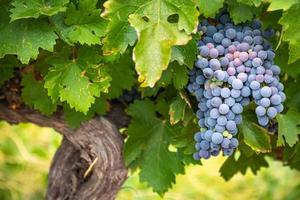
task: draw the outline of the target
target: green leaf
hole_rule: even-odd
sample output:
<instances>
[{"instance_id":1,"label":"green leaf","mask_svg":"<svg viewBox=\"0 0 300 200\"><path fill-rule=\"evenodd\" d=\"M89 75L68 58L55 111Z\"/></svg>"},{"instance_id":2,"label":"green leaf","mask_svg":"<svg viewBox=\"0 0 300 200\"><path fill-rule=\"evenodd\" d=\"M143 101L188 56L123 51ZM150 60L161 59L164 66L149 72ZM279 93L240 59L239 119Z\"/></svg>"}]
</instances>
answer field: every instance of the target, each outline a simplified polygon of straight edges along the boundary
<instances>
[{"instance_id":1,"label":"green leaf","mask_svg":"<svg viewBox=\"0 0 300 200\"><path fill-rule=\"evenodd\" d=\"M268 164L263 155L259 155L253 154L250 156L246 156L242 153L237 160L234 156L230 156L223 164L219 171L222 177L227 181L231 179L236 173L241 172L244 176L246 172L249 167L253 173L256 174L261 168L262 167L268 167Z\"/></svg>"},{"instance_id":2,"label":"green leaf","mask_svg":"<svg viewBox=\"0 0 300 200\"><path fill-rule=\"evenodd\" d=\"M236 161L234 157L234 155L233 155L226 159L226 160L221 167L219 171L221 176L227 181L231 179L237 172L238 174L238 167Z\"/></svg>"},{"instance_id":3,"label":"green leaf","mask_svg":"<svg viewBox=\"0 0 300 200\"><path fill-rule=\"evenodd\" d=\"M134 69L134 64L131 59L131 57L127 54L126 54L120 58L120 60L115 63L111 63L107 65L108 72L112 79L110 89L109 87L108 97L110 98L114 98L118 97L122 94L123 90L130 90L134 85L136 81L136 75Z\"/></svg>"},{"instance_id":4,"label":"green leaf","mask_svg":"<svg viewBox=\"0 0 300 200\"><path fill-rule=\"evenodd\" d=\"M105 35L107 25L107 21L100 17L100 11L102 10L96 8L97 0L83 0L79 2L78 7L74 4L70 4L65 14L59 14L52 17L52 21L55 25L58 32L63 40L69 44L73 44L77 43L91 45L96 44L100 44L100 38Z\"/></svg>"},{"instance_id":5,"label":"green leaf","mask_svg":"<svg viewBox=\"0 0 300 200\"><path fill-rule=\"evenodd\" d=\"M257 172L262 168L260 167L268 167L268 163L265 159L264 155L260 155L254 154L253 155L249 157L243 155L243 154L239 157L238 162L238 164L240 172L244 175L245 175L248 168L250 168L254 175L255 174L256 176Z\"/></svg>"},{"instance_id":6,"label":"green leaf","mask_svg":"<svg viewBox=\"0 0 300 200\"><path fill-rule=\"evenodd\" d=\"M172 127L155 116L155 108L153 103L147 100L143 101L137 101L129 107L128 113L134 118L128 129L128 133L129 137L125 145L125 159L127 164L137 163L140 168L140 180L147 183L152 187L154 191L162 195L165 192L170 188L175 181L175 174L184 172L183 163L179 161L175 152L169 152L169 146L171 142L171 136L174 135L174 131Z\"/></svg>"},{"instance_id":7,"label":"green leaf","mask_svg":"<svg viewBox=\"0 0 300 200\"><path fill-rule=\"evenodd\" d=\"M200 12L200 14L203 14L206 18L211 17L215 17L215 16L223 6L224 0L198 0L197 2Z\"/></svg>"},{"instance_id":8,"label":"green leaf","mask_svg":"<svg viewBox=\"0 0 300 200\"><path fill-rule=\"evenodd\" d=\"M177 148L181 149L182 150L184 154L189 155L192 159L192 155L195 151L194 143L195 144L194 138L194 134L198 131L199 131L199 127L195 122L194 118L191 118L184 126L180 127L179 126L180 130L176 136L175 136L173 141L172 144L173 145Z\"/></svg>"},{"instance_id":9,"label":"green leaf","mask_svg":"<svg viewBox=\"0 0 300 200\"><path fill-rule=\"evenodd\" d=\"M257 8L254 8L243 3L231 2L229 5L228 10L232 19L236 25L237 24L240 23L245 22L252 19L255 13Z\"/></svg>"},{"instance_id":10,"label":"green leaf","mask_svg":"<svg viewBox=\"0 0 300 200\"><path fill-rule=\"evenodd\" d=\"M108 74L106 69L101 65L94 63L93 57L81 57L80 54L78 60L57 59L49 60L49 62L53 67L49 68L49 71L45 77L45 87L48 91L48 95L52 98L53 102L56 102L59 98L61 102L67 101L71 108L75 108L75 110L81 112L86 113L94 102L95 101L95 97L99 97L101 92L107 92L110 85L111 78ZM97 56L96 52L94 52L93 56ZM91 62L90 58L93 60Z\"/></svg>"},{"instance_id":11,"label":"green leaf","mask_svg":"<svg viewBox=\"0 0 300 200\"><path fill-rule=\"evenodd\" d=\"M134 49L134 58L136 65L136 70L139 75L139 80L142 84L140 86L144 87L148 86L153 87L160 78L163 71L166 69L171 58L171 48L175 45L184 45L191 39L190 34L196 31L198 21L197 19L198 13L194 4L192 1L184 1L156 0L154 1L146 1L136 13L130 15L129 18L130 24L138 31L138 42ZM168 17L176 14L178 15L178 22L169 22Z\"/></svg>"},{"instance_id":12,"label":"green leaf","mask_svg":"<svg viewBox=\"0 0 300 200\"><path fill-rule=\"evenodd\" d=\"M281 10L281 9L285 11L289 9L290 7L296 3L298 3L298 1L296 0L272 0L270 3L269 8L268 6L268 11L270 11Z\"/></svg>"},{"instance_id":13,"label":"green leaf","mask_svg":"<svg viewBox=\"0 0 300 200\"><path fill-rule=\"evenodd\" d=\"M261 5L262 1L263 0L237 0L237 2L245 4L250 6L254 6L253 5L257 7Z\"/></svg>"},{"instance_id":14,"label":"green leaf","mask_svg":"<svg viewBox=\"0 0 300 200\"><path fill-rule=\"evenodd\" d=\"M1 73L0 80L0 86L2 86L5 82L6 81L13 77L14 73L13 75L14 70L13 68L2 66L0 63L0 75Z\"/></svg>"},{"instance_id":15,"label":"green leaf","mask_svg":"<svg viewBox=\"0 0 300 200\"><path fill-rule=\"evenodd\" d=\"M240 133L243 134L244 140L244 142L254 150L254 151L259 152L269 152L271 151L270 138L267 130L250 121L250 118L248 117L243 116L243 123L242 123L239 125Z\"/></svg>"},{"instance_id":16,"label":"green leaf","mask_svg":"<svg viewBox=\"0 0 300 200\"><path fill-rule=\"evenodd\" d=\"M287 97L287 99L285 103L285 107L290 108L297 110L297 109L300 110L300 92L298 88L299 84L300 84L298 80L297 78L297 80L289 81L285 82L285 93Z\"/></svg>"},{"instance_id":17,"label":"green leaf","mask_svg":"<svg viewBox=\"0 0 300 200\"><path fill-rule=\"evenodd\" d=\"M13 77L14 73L14 68L16 68L22 66L18 60L15 56L5 56L4 58L0 59L0 86L2 86L5 82L6 81Z\"/></svg>"},{"instance_id":18,"label":"green leaf","mask_svg":"<svg viewBox=\"0 0 300 200\"><path fill-rule=\"evenodd\" d=\"M64 118L68 124L71 128L78 128L82 122L87 121L93 117L96 114L102 115L105 114L107 107L106 101L102 98L97 98L95 101L95 102L91 107L87 114L81 113L83 112L78 112L73 109L72 110L68 104L64 104L63 108L64 110Z\"/></svg>"},{"instance_id":19,"label":"green leaf","mask_svg":"<svg viewBox=\"0 0 300 200\"><path fill-rule=\"evenodd\" d=\"M56 14L60 12L64 12L66 9L66 4L70 1L68 0L45 0L47 1L41 0L14 0L11 4L15 7L10 10L12 14L10 15L11 19L11 21L13 21L24 18L37 18L42 15L51 16Z\"/></svg>"},{"instance_id":20,"label":"green leaf","mask_svg":"<svg viewBox=\"0 0 300 200\"><path fill-rule=\"evenodd\" d=\"M106 34L102 41L103 43L103 54L108 55L119 53L123 54L129 45L133 46L137 38L136 30L129 24L128 20L128 16L136 10L138 9L139 4L134 1L124 0L107 0L103 5L105 9L101 16L109 21Z\"/></svg>"},{"instance_id":21,"label":"green leaf","mask_svg":"<svg viewBox=\"0 0 300 200\"><path fill-rule=\"evenodd\" d=\"M288 63L289 55L289 51L287 51L288 47L288 45L286 42L282 42L280 46L276 51L275 63L282 69L282 71L286 73L290 76L296 79L300 73L300 60L298 60L292 63Z\"/></svg>"},{"instance_id":22,"label":"green leaf","mask_svg":"<svg viewBox=\"0 0 300 200\"><path fill-rule=\"evenodd\" d=\"M284 34L283 36L283 40L289 42L289 54L290 54L289 58L288 63L292 63L296 61L296 60L300 58L300 35L294 30L299 30L300 28L300 24L298 19L300 10L300 4L296 4L289 9L285 12L283 13L282 17L279 21L279 22L283 27Z\"/></svg>"},{"instance_id":23,"label":"green leaf","mask_svg":"<svg viewBox=\"0 0 300 200\"><path fill-rule=\"evenodd\" d=\"M185 101L178 95L174 101L170 104L169 112L170 118L170 122L171 124L175 124L179 122L179 121L184 119L185 110L187 105Z\"/></svg>"},{"instance_id":24,"label":"green leaf","mask_svg":"<svg viewBox=\"0 0 300 200\"><path fill-rule=\"evenodd\" d=\"M182 89L187 85L188 81L188 72L186 66L179 65L177 62L172 62L174 63L171 63L169 67L170 67L172 72L173 78L173 85L174 85L176 89Z\"/></svg>"},{"instance_id":25,"label":"green leaf","mask_svg":"<svg viewBox=\"0 0 300 200\"><path fill-rule=\"evenodd\" d=\"M284 145L284 139L288 145L292 147L292 146L296 144L299 139L298 136L300 133L300 120L299 122L300 117L300 113L294 110L290 109L289 109L287 113L283 114L279 114L277 117L278 123L278 136L277 145L280 146Z\"/></svg>"},{"instance_id":26,"label":"green leaf","mask_svg":"<svg viewBox=\"0 0 300 200\"><path fill-rule=\"evenodd\" d=\"M23 64L27 64L30 59L36 59L39 53L39 48L50 51L53 51L53 47L56 43L57 36L51 26L48 24L46 20L20 20L10 23L9 22L9 18L7 10L5 6L0 5L0 58L3 58L6 54L10 54L17 55L20 60Z\"/></svg>"},{"instance_id":27,"label":"green leaf","mask_svg":"<svg viewBox=\"0 0 300 200\"><path fill-rule=\"evenodd\" d=\"M171 62L176 61L181 65L185 65L191 69L193 68L195 60L196 60L197 52L197 46L196 41L197 40L193 39L186 45L182 46L174 46L172 47Z\"/></svg>"},{"instance_id":28,"label":"green leaf","mask_svg":"<svg viewBox=\"0 0 300 200\"><path fill-rule=\"evenodd\" d=\"M49 115L56 111L56 104L52 102L50 98L47 94L47 90L42 86L44 86L44 82L43 81L39 81L35 79L32 73L27 73L29 74L24 75L22 79L22 83L21 83L23 87L22 90L22 98L27 105L37 110L46 115Z\"/></svg>"}]
</instances>

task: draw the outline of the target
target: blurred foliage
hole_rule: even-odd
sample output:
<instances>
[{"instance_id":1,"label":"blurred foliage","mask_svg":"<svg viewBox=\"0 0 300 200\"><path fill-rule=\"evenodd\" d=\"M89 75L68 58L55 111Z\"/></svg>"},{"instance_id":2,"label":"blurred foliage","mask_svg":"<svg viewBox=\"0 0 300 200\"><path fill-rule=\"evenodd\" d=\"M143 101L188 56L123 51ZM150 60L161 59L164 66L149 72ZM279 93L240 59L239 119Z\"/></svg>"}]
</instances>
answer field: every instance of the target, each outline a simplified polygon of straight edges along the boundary
<instances>
[{"instance_id":1,"label":"blurred foliage","mask_svg":"<svg viewBox=\"0 0 300 200\"><path fill-rule=\"evenodd\" d=\"M247 200L261 199L266 200L296 200L300 199L300 173L287 167L282 166L282 163L269 159L270 168L263 168L255 177L249 170L245 176L238 174L233 177L229 182L225 182L218 172L220 167L225 160L224 156L204 161L202 166L188 166L186 169L186 174L177 176L176 183L173 188L162 197L151 191L147 185L139 182L139 178L137 173L131 174L121 189L116 200L196 200L200 199L211 200L225 200L230 199L234 200L238 199ZM61 136L51 129L45 128L41 128L31 124L23 124L11 126L5 122L0 122L0 200L38 200L43 199L46 190L47 182L47 175L52 157L60 143Z\"/></svg>"},{"instance_id":2,"label":"blurred foliage","mask_svg":"<svg viewBox=\"0 0 300 200\"><path fill-rule=\"evenodd\" d=\"M186 167L186 175L178 175L176 179L176 184L162 198L151 190L146 184L139 183L138 173L135 173L128 178L118 195L117 200L200 200L229 200L227 199L236 200L300 200L300 174L297 170L292 170L288 167L284 167L281 162L268 159L270 166L269 168L264 168L259 171L257 176L254 175L248 170L245 176L240 174L235 175L230 181L226 182L220 175L218 171L220 167L226 158L224 157L219 157L203 161L203 166L196 165Z\"/></svg>"},{"instance_id":3,"label":"blurred foliage","mask_svg":"<svg viewBox=\"0 0 300 200\"><path fill-rule=\"evenodd\" d=\"M41 128L32 124L23 124L11 126L5 122L0 122L0 200L36 200L43 199L47 183L47 176L52 157L60 143L61 137L54 130L47 128Z\"/></svg>"}]
</instances>

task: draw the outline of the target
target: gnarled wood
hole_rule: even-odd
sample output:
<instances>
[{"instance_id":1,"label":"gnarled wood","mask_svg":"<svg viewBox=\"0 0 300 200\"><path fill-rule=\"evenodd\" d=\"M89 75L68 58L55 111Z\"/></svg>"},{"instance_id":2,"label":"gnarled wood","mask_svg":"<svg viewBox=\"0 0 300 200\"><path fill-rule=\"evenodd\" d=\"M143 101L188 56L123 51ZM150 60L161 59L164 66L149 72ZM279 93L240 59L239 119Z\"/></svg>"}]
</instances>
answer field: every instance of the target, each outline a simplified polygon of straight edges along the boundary
<instances>
[{"instance_id":1,"label":"gnarled wood","mask_svg":"<svg viewBox=\"0 0 300 200\"><path fill-rule=\"evenodd\" d=\"M26 108L15 111L11 110L0 104L0 118L11 123L29 122L46 127L52 127L64 136L62 143L55 155L53 159L49 174L49 182L46 197L47 200L64 200L68 199L73 200L107 200L114 199L116 194L127 176L127 171L123 161L122 154L123 140L115 126L109 121L104 118L95 118L83 123L78 129L72 129L67 126L62 119L59 113L50 118L43 116L36 112Z\"/></svg>"}]
</instances>

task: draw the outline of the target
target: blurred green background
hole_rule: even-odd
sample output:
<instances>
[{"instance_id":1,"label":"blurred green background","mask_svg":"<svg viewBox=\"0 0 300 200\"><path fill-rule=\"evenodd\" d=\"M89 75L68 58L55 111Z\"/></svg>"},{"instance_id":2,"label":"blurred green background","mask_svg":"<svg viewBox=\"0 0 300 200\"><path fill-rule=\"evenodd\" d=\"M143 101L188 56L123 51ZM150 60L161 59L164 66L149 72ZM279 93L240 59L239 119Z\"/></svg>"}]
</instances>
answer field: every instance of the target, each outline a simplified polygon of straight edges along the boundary
<instances>
[{"instance_id":1,"label":"blurred green background","mask_svg":"<svg viewBox=\"0 0 300 200\"><path fill-rule=\"evenodd\" d=\"M144 184L139 182L138 173L131 174L117 195L117 200L196 200L200 199L215 200L252 200L256 199L271 200L296 200L300 199L300 173L283 166L280 162L269 160L270 167L262 170L255 177L249 170L245 176L239 174L235 176L229 182L225 182L219 175L218 171L225 158L220 157L203 162L203 166L187 166L185 175L179 175L173 188L162 198L155 194ZM47 183L47 173L50 165L51 159L60 143L61 137L51 129L45 128L41 128L31 124L23 124L11 126L5 122L0 122L0 200L38 200L43 199Z\"/></svg>"}]
</instances>

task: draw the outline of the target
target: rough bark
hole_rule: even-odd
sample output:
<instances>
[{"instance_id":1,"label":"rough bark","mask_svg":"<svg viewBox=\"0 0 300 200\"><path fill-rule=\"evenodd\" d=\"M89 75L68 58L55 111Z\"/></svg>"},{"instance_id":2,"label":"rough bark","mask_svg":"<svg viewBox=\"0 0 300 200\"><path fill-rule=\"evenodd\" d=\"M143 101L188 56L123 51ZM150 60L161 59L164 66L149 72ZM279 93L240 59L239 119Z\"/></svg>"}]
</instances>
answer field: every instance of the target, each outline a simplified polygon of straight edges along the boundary
<instances>
[{"instance_id":1,"label":"rough bark","mask_svg":"<svg viewBox=\"0 0 300 200\"><path fill-rule=\"evenodd\" d=\"M70 129L63 120L60 114L56 113L53 117L49 118L29 109L24 108L14 111L7 108L6 106L0 105L0 119L6 120L10 123L31 122L44 127L51 127L63 135L63 140L53 159L49 174L49 180L47 192L45 199L50 200L110 200L114 198L127 176L127 170L123 162L122 153L123 141L116 127L109 121L103 117L95 118L83 123L78 129Z\"/></svg>"}]
</instances>

